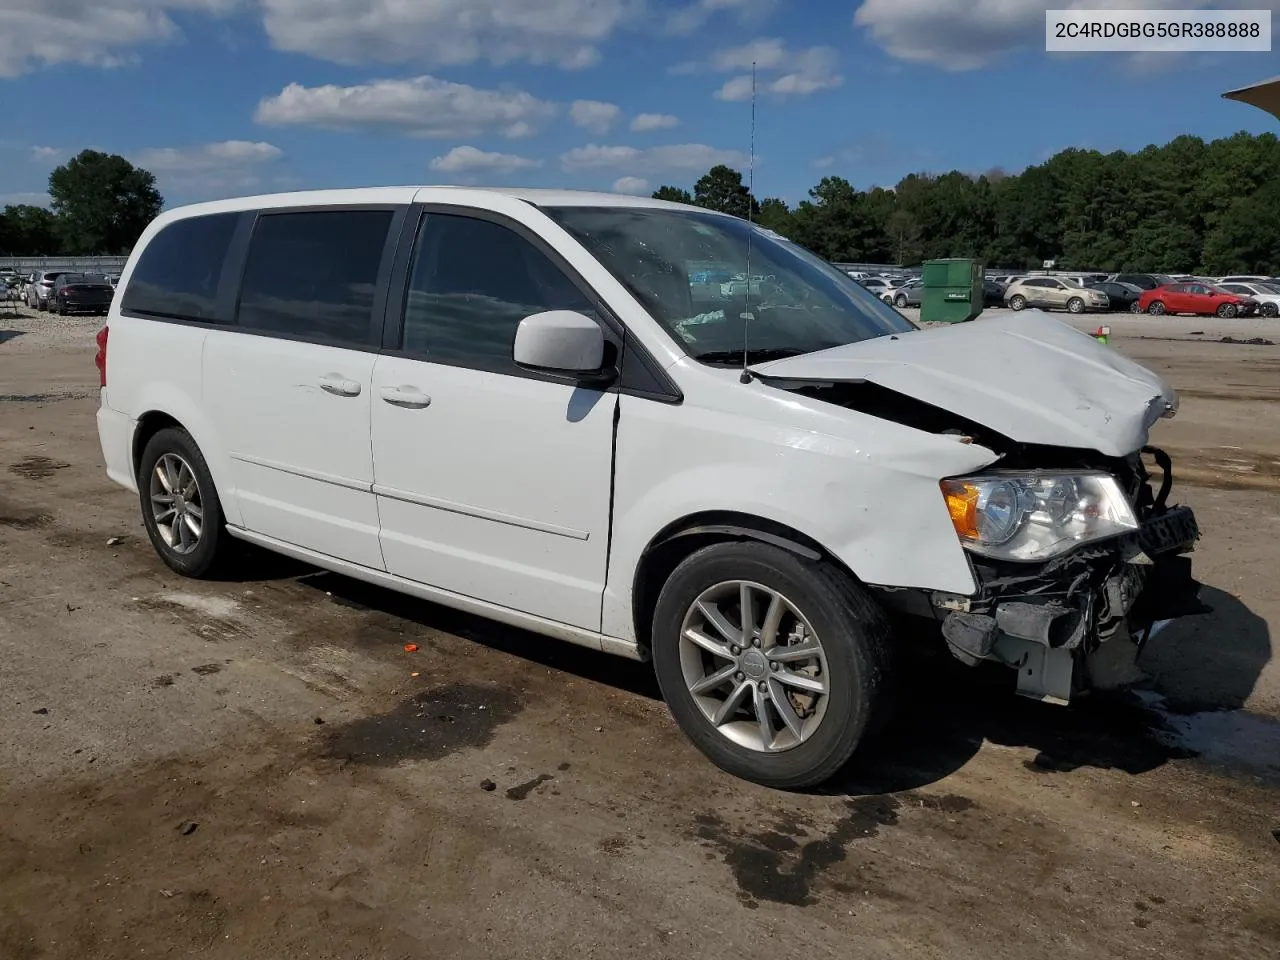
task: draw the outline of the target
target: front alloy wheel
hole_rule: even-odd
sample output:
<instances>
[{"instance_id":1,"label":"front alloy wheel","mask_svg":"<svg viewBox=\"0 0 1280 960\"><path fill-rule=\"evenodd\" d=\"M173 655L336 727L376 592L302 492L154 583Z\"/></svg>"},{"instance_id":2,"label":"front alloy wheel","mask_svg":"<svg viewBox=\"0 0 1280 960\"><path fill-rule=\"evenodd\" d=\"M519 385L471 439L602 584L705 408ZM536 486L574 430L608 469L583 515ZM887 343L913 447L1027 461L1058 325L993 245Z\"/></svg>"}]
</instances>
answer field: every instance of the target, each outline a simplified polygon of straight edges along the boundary
<instances>
[{"instance_id":1,"label":"front alloy wheel","mask_svg":"<svg viewBox=\"0 0 1280 960\"><path fill-rule=\"evenodd\" d=\"M1235 304L1225 303L1217 309L1216 313L1219 318L1229 319L1235 317L1239 311Z\"/></svg>"},{"instance_id":2,"label":"front alloy wheel","mask_svg":"<svg viewBox=\"0 0 1280 960\"><path fill-rule=\"evenodd\" d=\"M1021 295L1016 295L1007 302L1010 308L1015 311L1019 311L1025 308L1027 304L1025 298Z\"/></svg>"},{"instance_id":3,"label":"front alloy wheel","mask_svg":"<svg viewBox=\"0 0 1280 960\"><path fill-rule=\"evenodd\" d=\"M763 585L746 581L727 581L705 590L687 611L681 631L680 659L686 687L706 719L731 741L747 749L766 753L789 749L807 740L819 728L826 710L828 689L826 659L820 638L793 603L781 593Z\"/></svg>"}]
</instances>

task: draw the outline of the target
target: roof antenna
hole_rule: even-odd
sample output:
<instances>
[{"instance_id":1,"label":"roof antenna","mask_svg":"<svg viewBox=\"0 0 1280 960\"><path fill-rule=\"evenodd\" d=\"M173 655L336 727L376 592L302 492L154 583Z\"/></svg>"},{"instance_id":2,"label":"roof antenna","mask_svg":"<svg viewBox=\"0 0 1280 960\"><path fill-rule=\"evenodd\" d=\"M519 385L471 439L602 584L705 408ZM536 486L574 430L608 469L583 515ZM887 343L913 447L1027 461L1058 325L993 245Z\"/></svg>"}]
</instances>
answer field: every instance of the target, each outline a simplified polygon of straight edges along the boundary
<instances>
[{"instance_id":1,"label":"roof antenna","mask_svg":"<svg viewBox=\"0 0 1280 960\"><path fill-rule=\"evenodd\" d=\"M755 141L756 129L756 86L757 65L753 60L752 69L750 146L749 160L747 209L749 228L747 241L746 264L746 279L744 299L744 309L741 315L744 324L743 335L743 364L740 383L749 384L753 378L749 368L749 346L748 325L753 318L750 308L750 299L752 276L751 265L754 230L753 218Z\"/></svg>"}]
</instances>

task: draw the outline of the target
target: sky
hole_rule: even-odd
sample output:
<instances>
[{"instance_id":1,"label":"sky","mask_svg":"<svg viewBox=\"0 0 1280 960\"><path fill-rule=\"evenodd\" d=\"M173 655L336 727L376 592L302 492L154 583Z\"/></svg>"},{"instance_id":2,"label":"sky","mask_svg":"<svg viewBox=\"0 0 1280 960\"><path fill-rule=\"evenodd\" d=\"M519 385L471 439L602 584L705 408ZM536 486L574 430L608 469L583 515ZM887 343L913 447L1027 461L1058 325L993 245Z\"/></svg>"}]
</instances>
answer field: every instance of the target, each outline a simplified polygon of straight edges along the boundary
<instances>
[{"instance_id":1,"label":"sky","mask_svg":"<svg viewBox=\"0 0 1280 960\"><path fill-rule=\"evenodd\" d=\"M751 146L751 67L757 65L754 192L797 203L822 176L842 176L860 188L891 186L910 172L1022 170L1067 147L1133 150L1189 133L1211 140L1237 132L1280 132L1280 122L1256 109L1219 98L1222 92L1279 74L1276 54L1045 54L1044 11L1050 7L1206 7L1179 0L1036 3L1031 0L0 0L0 102L6 106L0 137L0 203L45 203L48 172L84 147L117 153L153 172L169 205L237 195L344 186L439 183L565 187L647 193L664 183L688 187L714 163L747 169ZM1215 4L1280 9L1280 0Z\"/></svg>"}]
</instances>

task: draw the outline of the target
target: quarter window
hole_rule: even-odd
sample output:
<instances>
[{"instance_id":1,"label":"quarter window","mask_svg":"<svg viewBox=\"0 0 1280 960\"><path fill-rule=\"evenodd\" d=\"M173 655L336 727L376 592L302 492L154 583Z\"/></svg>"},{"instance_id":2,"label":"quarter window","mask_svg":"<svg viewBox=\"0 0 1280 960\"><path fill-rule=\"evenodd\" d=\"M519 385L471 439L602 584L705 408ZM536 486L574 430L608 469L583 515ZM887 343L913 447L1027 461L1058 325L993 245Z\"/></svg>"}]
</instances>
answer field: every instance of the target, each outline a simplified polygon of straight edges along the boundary
<instances>
[{"instance_id":1,"label":"quarter window","mask_svg":"<svg viewBox=\"0 0 1280 960\"><path fill-rule=\"evenodd\" d=\"M217 295L226 254L240 216L237 212L180 219L163 228L148 244L140 256L124 292L121 307L124 312L205 322L225 322L226 318L217 315Z\"/></svg>"},{"instance_id":2,"label":"quarter window","mask_svg":"<svg viewBox=\"0 0 1280 960\"><path fill-rule=\"evenodd\" d=\"M547 256L513 230L490 221L458 215L427 214L420 229L414 253L404 320L403 349L433 362L514 374L522 373L512 360L515 335L521 319L544 311L571 310L599 319L590 301Z\"/></svg>"},{"instance_id":3,"label":"quarter window","mask_svg":"<svg viewBox=\"0 0 1280 960\"><path fill-rule=\"evenodd\" d=\"M374 308L378 279L393 212L389 210L327 210L290 213L270 213L259 216L249 247L239 303L238 323L247 328L343 345L376 346Z\"/></svg>"}]
</instances>

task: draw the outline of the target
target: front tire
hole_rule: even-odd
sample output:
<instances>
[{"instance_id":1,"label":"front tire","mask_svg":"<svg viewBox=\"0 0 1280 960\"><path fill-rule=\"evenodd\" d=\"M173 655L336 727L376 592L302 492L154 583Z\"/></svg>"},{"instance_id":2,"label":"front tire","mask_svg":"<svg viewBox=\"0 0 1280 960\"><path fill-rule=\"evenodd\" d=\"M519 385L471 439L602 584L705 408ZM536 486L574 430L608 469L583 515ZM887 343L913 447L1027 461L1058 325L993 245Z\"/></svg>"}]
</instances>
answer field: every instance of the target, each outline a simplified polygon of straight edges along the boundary
<instances>
[{"instance_id":1,"label":"front tire","mask_svg":"<svg viewBox=\"0 0 1280 960\"><path fill-rule=\"evenodd\" d=\"M1165 314L1166 310L1165 306L1162 301L1152 301L1147 310L1148 313L1153 316L1160 316Z\"/></svg>"},{"instance_id":2,"label":"front tire","mask_svg":"<svg viewBox=\"0 0 1280 960\"><path fill-rule=\"evenodd\" d=\"M680 564L663 585L653 619L652 652L659 684L672 715L688 737L712 762L734 775L772 788L795 789L823 783L841 769L883 716L888 698L889 625L881 609L848 574L826 561L810 561L780 547L749 541L717 544L699 550Z\"/></svg>"},{"instance_id":3,"label":"front tire","mask_svg":"<svg viewBox=\"0 0 1280 960\"><path fill-rule=\"evenodd\" d=\"M190 435L182 428L167 428L157 432L146 444L139 466L138 484L144 523L154 548L166 565L183 576L205 578L215 570L227 551L229 536L226 532L219 498L205 459Z\"/></svg>"},{"instance_id":4,"label":"front tire","mask_svg":"<svg viewBox=\"0 0 1280 960\"><path fill-rule=\"evenodd\" d=\"M1234 318L1238 314L1238 309L1235 304L1223 304L1217 309L1216 314L1219 318L1228 319Z\"/></svg>"},{"instance_id":5,"label":"front tire","mask_svg":"<svg viewBox=\"0 0 1280 960\"><path fill-rule=\"evenodd\" d=\"M1084 302L1081 298L1073 297L1068 301L1067 306L1068 311L1073 314L1080 314L1084 312L1085 308Z\"/></svg>"},{"instance_id":6,"label":"front tire","mask_svg":"<svg viewBox=\"0 0 1280 960\"><path fill-rule=\"evenodd\" d=\"M1142 310L1138 301L1135 300L1130 303L1129 308L1129 312L1132 314L1141 314Z\"/></svg>"},{"instance_id":7,"label":"front tire","mask_svg":"<svg viewBox=\"0 0 1280 960\"><path fill-rule=\"evenodd\" d=\"M1027 303L1026 299L1021 295L1015 295L1008 301L1009 308L1015 311L1020 311L1026 307Z\"/></svg>"}]
</instances>

